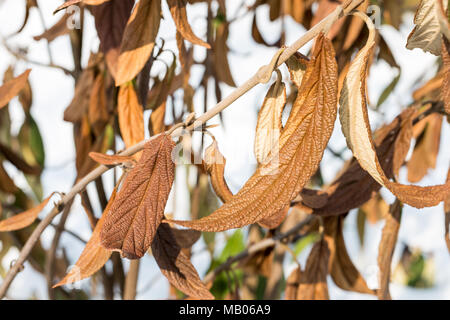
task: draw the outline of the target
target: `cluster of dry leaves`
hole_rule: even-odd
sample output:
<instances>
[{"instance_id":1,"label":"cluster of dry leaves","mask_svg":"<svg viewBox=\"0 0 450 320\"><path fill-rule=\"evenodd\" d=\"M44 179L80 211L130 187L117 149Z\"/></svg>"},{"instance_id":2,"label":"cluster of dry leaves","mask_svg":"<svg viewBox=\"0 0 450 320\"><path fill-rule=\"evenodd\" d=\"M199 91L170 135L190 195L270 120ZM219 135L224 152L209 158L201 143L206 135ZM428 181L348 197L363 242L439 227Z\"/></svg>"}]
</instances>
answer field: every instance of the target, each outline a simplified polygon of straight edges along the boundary
<instances>
[{"instance_id":1,"label":"cluster of dry leaves","mask_svg":"<svg viewBox=\"0 0 450 320\"><path fill-rule=\"evenodd\" d=\"M390 298L389 289L391 262L399 228L403 203L418 208L434 206L445 200L446 220L446 240L450 250L448 231L450 218L450 178L445 184L426 187L397 183L400 167L407 166L409 182L418 182L435 166L444 114L450 115L450 33L447 2L439 0L423 0L418 3L414 29L408 38L407 49L420 48L441 58L442 63L436 76L413 93L414 102L389 123L373 132L369 122L366 88L370 65L381 58L394 68L400 68L387 45L365 13L370 1L364 1L353 14L341 19L316 37L309 57L296 53L285 62L291 80L285 83L277 69L277 79L270 87L259 111L255 136L254 152L258 163L256 171L236 194L231 193L224 175L226 162L215 139L205 150L202 165L197 166L197 184L191 191L191 221L174 220L165 215L165 207L174 182L175 168L173 153L176 145L168 130L194 111L193 94L201 86L206 93L212 78L217 101L222 101L221 83L235 87L227 59L229 49L226 43L230 21L226 17L225 1L218 0L216 12L211 5L213 1L166 0L175 25L178 51L162 78L149 76L153 63L167 50L156 42L161 18L161 0L81 0L71 0L64 3L57 12L77 3L94 16L100 43L99 53L92 53L86 68L77 63L72 74L77 79L74 98L64 113L64 119L73 123L76 151L77 181L100 164L113 167L120 164L124 170L108 200L101 179L95 182L103 212L100 219L96 219L86 191L81 192L82 203L94 231L74 267L55 287L92 276L119 252L116 258L141 259L147 252L154 257L161 271L174 288L193 298L214 299L210 290L214 282L203 283L190 260L191 247L203 235L252 225L261 230L266 238L287 230L303 216L316 216L301 231L302 235L315 232L320 235L312 248L305 267L298 266L286 279L285 299L328 299L327 275L342 289ZM369 222L386 219L379 248L380 290L371 290L348 256L342 231L345 217L354 208L360 208ZM245 10L253 14L252 35L256 42L268 46L284 46L285 30L281 32L279 40L269 45L257 27L256 11L259 6L270 5L270 20L283 19L288 15L309 29L339 6L339 1L319 0L317 10L313 10L313 1L261 0ZM315 185L323 156L338 116L352 156L332 183L325 186ZM242 265L268 278L267 291L272 281L279 282L275 268L286 252L284 243L252 254ZM0 231L16 231L33 224L53 194L38 206L0 221ZM187 3L207 2L207 29L206 42L194 34L187 18ZM30 69L19 76L6 81L0 89L0 112L14 96L26 97ZM128 148L145 138L144 110L152 110L148 129L152 137L141 151L132 156L108 155L107 150L115 150L114 137L119 134ZM65 14L54 26L34 39L49 41L69 33L75 60L81 49L80 31L67 29ZM414 8L383 0L385 21L398 28L401 22L401 13ZM40 170L1 144L0 153L23 172L32 175ZM209 185L202 183L209 176L212 189L224 204L212 212L201 210L202 202L207 203ZM0 191L17 195L14 183L0 165ZM189 82L191 67L196 64L204 65L204 75L196 88ZM382 186L387 188L397 199L388 207L378 192ZM207 48L204 61L193 60L194 45ZM399 79L394 80L377 103L382 104ZM172 109L173 123L165 124L165 113ZM183 94L181 101L175 101L174 94L179 89ZM410 160L406 159L413 141L415 145ZM27 12L38 4L27 1ZM182 112L177 114L175 103L182 104ZM288 109L288 120L283 124L282 115ZM229 298L241 298L237 289ZM209 97L205 94L205 107ZM63 212L66 218L70 209Z\"/></svg>"}]
</instances>

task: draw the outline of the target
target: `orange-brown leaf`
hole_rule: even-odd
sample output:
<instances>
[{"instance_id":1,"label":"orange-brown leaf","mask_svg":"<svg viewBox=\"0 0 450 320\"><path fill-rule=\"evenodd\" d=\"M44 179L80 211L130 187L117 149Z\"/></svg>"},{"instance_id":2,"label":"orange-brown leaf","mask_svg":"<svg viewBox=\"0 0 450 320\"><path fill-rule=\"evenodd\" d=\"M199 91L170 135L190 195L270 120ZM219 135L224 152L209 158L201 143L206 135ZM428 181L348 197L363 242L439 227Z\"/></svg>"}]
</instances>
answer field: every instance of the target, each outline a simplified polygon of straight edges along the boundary
<instances>
[{"instance_id":1,"label":"orange-brown leaf","mask_svg":"<svg viewBox=\"0 0 450 320\"><path fill-rule=\"evenodd\" d=\"M330 40L320 35L316 44L312 59L308 63L307 69L289 118L281 134L279 151L272 154L271 159L267 164L258 167L256 172L233 198L209 216L195 221L176 221L181 225L203 231L221 231L233 228L237 228L257 222L280 211L288 205L297 195L317 169L325 148L333 130L336 115L337 99L337 68L333 47Z\"/></svg>"},{"instance_id":2,"label":"orange-brown leaf","mask_svg":"<svg viewBox=\"0 0 450 320\"><path fill-rule=\"evenodd\" d=\"M111 155L95 152L90 152L89 155L92 159L100 164L105 165L117 165L122 163L131 162L135 159L131 156L124 156L116 154L115 155Z\"/></svg>"},{"instance_id":3,"label":"orange-brown leaf","mask_svg":"<svg viewBox=\"0 0 450 320\"><path fill-rule=\"evenodd\" d=\"M138 100L136 92L133 85L130 83L121 86L118 95L118 116L120 131L123 139L127 148L141 141L145 138L144 123L143 109Z\"/></svg>"},{"instance_id":4,"label":"orange-brown leaf","mask_svg":"<svg viewBox=\"0 0 450 320\"><path fill-rule=\"evenodd\" d=\"M183 252L177 243L171 229L168 224L163 223L158 227L156 235L151 246L153 255L161 271L172 285L187 295L200 299L214 299L213 295L208 290L205 285L201 280L197 272L187 256Z\"/></svg>"},{"instance_id":5,"label":"orange-brown leaf","mask_svg":"<svg viewBox=\"0 0 450 320\"><path fill-rule=\"evenodd\" d=\"M300 267L296 267L290 274L286 280L285 296L285 300L296 300L297 298L297 293L300 282L302 275L302 271Z\"/></svg>"},{"instance_id":6,"label":"orange-brown leaf","mask_svg":"<svg viewBox=\"0 0 450 320\"><path fill-rule=\"evenodd\" d=\"M330 252L329 269L330 274L335 284L339 287L344 290L354 291L359 293L374 294L374 292L369 289L364 279L356 268L348 255L343 235L343 216L327 217L324 219L325 239L327 241Z\"/></svg>"},{"instance_id":7,"label":"orange-brown leaf","mask_svg":"<svg viewBox=\"0 0 450 320\"><path fill-rule=\"evenodd\" d=\"M311 250L306 265L305 270L301 276L297 294L297 300L329 300L327 281L328 268L330 253L327 242L323 239L316 243Z\"/></svg>"},{"instance_id":8,"label":"orange-brown leaf","mask_svg":"<svg viewBox=\"0 0 450 320\"><path fill-rule=\"evenodd\" d=\"M172 151L175 146L169 135L161 134L150 141L145 145L142 156L139 161L126 177L122 187L112 205L110 213L106 218L104 225L101 231L101 241L103 246L108 249L119 250L125 258L134 259L142 257L146 252L152 242L164 214L164 209L173 183L175 166L172 160Z\"/></svg>"},{"instance_id":9,"label":"orange-brown leaf","mask_svg":"<svg viewBox=\"0 0 450 320\"><path fill-rule=\"evenodd\" d=\"M27 69L26 71L17 77L10 80L3 84L0 88L0 109L7 105L9 101L17 95L27 83L27 80L31 69Z\"/></svg>"},{"instance_id":10,"label":"orange-brown leaf","mask_svg":"<svg viewBox=\"0 0 450 320\"><path fill-rule=\"evenodd\" d=\"M70 16L66 14L62 16L60 20L56 22L53 26L39 35L38 36L34 36L34 40L38 41L42 39L46 39L49 43L58 37L69 33L70 29L68 28L67 23L68 19L70 19Z\"/></svg>"},{"instance_id":11,"label":"orange-brown leaf","mask_svg":"<svg viewBox=\"0 0 450 320\"><path fill-rule=\"evenodd\" d=\"M450 196L448 196L446 200L444 202L444 210L445 218L444 216L445 230L445 241L449 252L450 254L450 236L449 232L450 226ZM449 169L447 176L447 182L450 181L450 171Z\"/></svg>"},{"instance_id":12,"label":"orange-brown leaf","mask_svg":"<svg viewBox=\"0 0 450 320\"><path fill-rule=\"evenodd\" d=\"M0 222L0 232L9 231L13 231L21 229L26 227L30 225L35 221L39 214L44 208L48 203L50 199L53 195L53 193L37 206L28 210L1 221Z\"/></svg>"},{"instance_id":13,"label":"orange-brown leaf","mask_svg":"<svg viewBox=\"0 0 450 320\"><path fill-rule=\"evenodd\" d=\"M115 79L117 87L133 79L142 69L149 59L155 44L155 40L158 32L161 18L161 0L140 0L136 5L127 23L122 40L118 62L117 70Z\"/></svg>"},{"instance_id":14,"label":"orange-brown leaf","mask_svg":"<svg viewBox=\"0 0 450 320\"><path fill-rule=\"evenodd\" d=\"M187 40L194 44L196 44L204 47L210 49L211 47L210 45L196 36L193 32L187 18L186 8L187 2L186 0L167 0L170 10L172 16L176 26L178 32Z\"/></svg>"},{"instance_id":15,"label":"orange-brown leaf","mask_svg":"<svg viewBox=\"0 0 450 320\"><path fill-rule=\"evenodd\" d=\"M119 184L117 184L114 189L107 205L101 217L97 223L90 238L74 266L60 282L56 284L53 288L63 285L73 283L89 277L99 270L109 259L112 253L113 252L101 246L100 237L100 233L106 218L108 216L111 205L114 202Z\"/></svg>"},{"instance_id":16,"label":"orange-brown leaf","mask_svg":"<svg viewBox=\"0 0 450 320\"><path fill-rule=\"evenodd\" d=\"M377 293L379 299L390 299L389 286L391 270L391 264L399 230L402 213L402 204L397 198L390 208L389 213L386 217L386 221L382 233L382 237L379 245L378 254L378 264L380 275L380 287Z\"/></svg>"}]
</instances>

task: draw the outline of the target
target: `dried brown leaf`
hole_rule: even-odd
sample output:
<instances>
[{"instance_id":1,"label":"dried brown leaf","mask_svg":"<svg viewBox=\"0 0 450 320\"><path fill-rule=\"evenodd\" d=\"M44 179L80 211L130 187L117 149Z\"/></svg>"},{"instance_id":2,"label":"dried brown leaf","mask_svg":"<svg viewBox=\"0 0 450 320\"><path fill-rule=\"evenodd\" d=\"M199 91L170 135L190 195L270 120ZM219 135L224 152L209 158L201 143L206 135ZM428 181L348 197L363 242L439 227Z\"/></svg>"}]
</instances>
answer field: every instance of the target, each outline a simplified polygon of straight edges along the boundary
<instances>
[{"instance_id":1,"label":"dried brown leaf","mask_svg":"<svg viewBox=\"0 0 450 320\"><path fill-rule=\"evenodd\" d=\"M96 6L91 7L91 11L95 19L95 24L100 43L100 50L104 53L106 62L111 74L115 77L117 70L117 64L124 31L131 13L135 0L108 0L108 1Z\"/></svg>"},{"instance_id":2,"label":"dried brown leaf","mask_svg":"<svg viewBox=\"0 0 450 320\"><path fill-rule=\"evenodd\" d=\"M0 232L9 231L13 231L21 229L26 227L30 225L35 221L39 214L44 208L48 203L50 199L54 193L46 198L37 206L18 214L4 220L0 221Z\"/></svg>"},{"instance_id":3,"label":"dried brown leaf","mask_svg":"<svg viewBox=\"0 0 450 320\"><path fill-rule=\"evenodd\" d=\"M278 147L278 144L282 128L282 113L286 103L286 89L284 84L281 80L281 74L278 72L278 78L276 82L272 84L267 93L261 108L258 114L255 136L254 151L256 159L259 164L264 164L270 158L268 158L273 149Z\"/></svg>"},{"instance_id":4,"label":"dried brown leaf","mask_svg":"<svg viewBox=\"0 0 450 320\"><path fill-rule=\"evenodd\" d=\"M68 0L57 8L53 13L54 14L61 10L62 10L72 5L78 4L78 3L82 2L83 4L90 5L100 5L106 2L112 1L110 0ZM124 0L120 0L122 1Z\"/></svg>"},{"instance_id":5,"label":"dried brown leaf","mask_svg":"<svg viewBox=\"0 0 450 320\"><path fill-rule=\"evenodd\" d=\"M296 300L297 298L297 293L300 282L302 275L302 271L300 267L296 267L290 274L286 280L285 296L285 300Z\"/></svg>"},{"instance_id":6,"label":"dried brown leaf","mask_svg":"<svg viewBox=\"0 0 450 320\"><path fill-rule=\"evenodd\" d=\"M450 254L450 236L449 232L450 226L450 195L444 202L444 212L445 216L444 220L445 226L445 238L446 244L449 252ZM448 172L446 182L450 181L450 169Z\"/></svg>"},{"instance_id":7,"label":"dried brown leaf","mask_svg":"<svg viewBox=\"0 0 450 320\"><path fill-rule=\"evenodd\" d=\"M366 79L368 62L375 43L374 41L375 31L373 24L367 19L370 33L366 44L357 55L349 68L340 97L340 118L342 130L346 138L348 147L353 151L353 155L358 161L363 169L367 171L377 182L386 187L403 202L415 207L420 208L436 205L445 199L450 190L450 184L424 187L409 185L403 185L389 180L383 170L378 159L373 142L372 133L369 122L366 101Z\"/></svg>"},{"instance_id":8,"label":"dried brown leaf","mask_svg":"<svg viewBox=\"0 0 450 320\"><path fill-rule=\"evenodd\" d=\"M385 225L382 232L382 237L379 245L378 254L378 264L380 275L380 287L377 292L378 297L380 300L391 299L389 291L389 285L390 279L392 258L397 240L398 232L399 231L403 204L397 199L390 207L389 213L386 217Z\"/></svg>"},{"instance_id":9,"label":"dried brown leaf","mask_svg":"<svg viewBox=\"0 0 450 320\"><path fill-rule=\"evenodd\" d=\"M124 156L116 154L112 155L105 154L96 152L90 152L89 155L92 159L100 164L105 165L117 165L123 163L129 162L133 162L135 157L131 156Z\"/></svg>"},{"instance_id":10,"label":"dried brown leaf","mask_svg":"<svg viewBox=\"0 0 450 320\"><path fill-rule=\"evenodd\" d=\"M164 132L166 128L164 120L165 120L166 108L166 102L164 101L161 105L151 112L149 125L150 135L155 135Z\"/></svg>"},{"instance_id":11,"label":"dried brown leaf","mask_svg":"<svg viewBox=\"0 0 450 320\"><path fill-rule=\"evenodd\" d=\"M324 218L324 224L325 240L327 241L330 252L329 265L329 272L335 284L342 289L345 290L368 294L374 294L374 292L369 289L364 279L354 265L347 252L343 234L343 227L344 217L342 214L341 216L329 217Z\"/></svg>"},{"instance_id":12,"label":"dried brown leaf","mask_svg":"<svg viewBox=\"0 0 450 320\"><path fill-rule=\"evenodd\" d=\"M159 225L154 239L151 246L153 255L161 271L171 284L184 293L198 299L214 299L214 297L209 291L199 277L197 272L187 256L183 252L177 243L171 229L168 224L163 223Z\"/></svg>"},{"instance_id":13,"label":"dried brown leaf","mask_svg":"<svg viewBox=\"0 0 450 320\"><path fill-rule=\"evenodd\" d=\"M444 38L443 41L441 55L442 53L444 79L443 80L442 88L441 97L444 102L444 106L445 112L449 115L450 113L450 41ZM450 116L446 117L450 122Z\"/></svg>"},{"instance_id":14,"label":"dried brown leaf","mask_svg":"<svg viewBox=\"0 0 450 320\"><path fill-rule=\"evenodd\" d=\"M426 52L429 52L435 55L440 55L441 51L441 42L444 34L449 41L450 39L450 32L449 23L443 10L442 3L447 0L421 0L416 12L414 19L415 27L408 37L406 48L411 50L415 48L420 48Z\"/></svg>"},{"instance_id":15,"label":"dried brown leaf","mask_svg":"<svg viewBox=\"0 0 450 320\"><path fill-rule=\"evenodd\" d=\"M90 238L74 266L59 283L53 286L53 288L63 285L73 283L89 277L102 268L109 259L113 251L108 250L101 246L100 235L101 230L107 217L110 213L109 211L112 203L113 203L120 183L114 188L107 205L101 217L97 223Z\"/></svg>"},{"instance_id":16,"label":"dried brown leaf","mask_svg":"<svg viewBox=\"0 0 450 320\"><path fill-rule=\"evenodd\" d=\"M27 80L31 69L28 69L20 75L10 80L3 84L0 88L0 109L6 106L10 100L19 94L19 93L24 87L27 83Z\"/></svg>"},{"instance_id":17,"label":"dried brown leaf","mask_svg":"<svg viewBox=\"0 0 450 320\"><path fill-rule=\"evenodd\" d=\"M107 97L105 89L105 76L101 73L97 75L97 76L93 84L92 90L90 96L88 113L90 124L96 136L100 136L103 131L106 124L108 123L109 117L107 102Z\"/></svg>"},{"instance_id":18,"label":"dried brown leaf","mask_svg":"<svg viewBox=\"0 0 450 320\"><path fill-rule=\"evenodd\" d=\"M206 42L197 37L193 32L187 18L186 8L187 2L186 0L167 0L170 10L172 16L176 26L177 30L183 37L185 39L191 42L191 43L199 45L209 49L212 47Z\"/></svg>"},{"instance_id":19,"label":"dried brown leaf","mask_svg":"<svg viewBox=\"0 0 450 320\"><path fill-rule=\"evenodd\" d=\"M61 19L56 22L52 27L47 30L46 30L41 34L37 36L33 36L34 40L38 41L42 39L46 39L49 43L55 39L60 36L67 34L71 31L70 30L67 25L67 22L70 17L70 16L66 14L61 17Z\"/></svg>"},{"instance_id":20,"label":"dried brown leaf","mask_svg":"<svg viewBox=\"0 0 450 320\"><path fill-rule=\"evenodd\" d=\"M136 5L128 21L123 35L118 62L117 70L115 79L117 87L133 79L142 69L149 59L155 44L155 40L158 32L161 18L161 0L140 0Z\"/></svg>"},{"instance_id":21,"label":"dried brown leaf","mask_svg":"<svg viewBox=\"0 0 450 320\"><path fill-rule=\"evenodd\" d=\"M127 148L143 140L145 137L143 109L138 100L138 98L135 90L133 84L129 83L121 86L118 95L118 116L120 131L123 139Z\"/></svg>"},{"instance_id":22,"label":"dried brown leaf","mask_svg":"<svg viewBox=\"0 0 450 320\"><path fill-rule=\"evenodd\" d=\"M129 173L125 179L122 187L112 205L110 213L106 218L104 225L101 231L101 242L105 248L120 251L125 258L136 259L143 256L152 242L164 214L164 209L173 183L175 166L172 160L172 151L175 146L169 135L161 134L150 141L145 145L142 156L137 164Z\"/></svg>"},{"instance_id":23,"label":"dried brown leaf","mask_svg":"<svg viewBox=\"0 0 450 320\"><path fill-rule=\"evenodd\" d=\"M329 300L328 288L327 283L328 268L330 253L327 242L323 239L315 244L314 245L308 257L305 269L300 278L300 284L297 291L297 300Z\"/></svg>"}]
</instances>

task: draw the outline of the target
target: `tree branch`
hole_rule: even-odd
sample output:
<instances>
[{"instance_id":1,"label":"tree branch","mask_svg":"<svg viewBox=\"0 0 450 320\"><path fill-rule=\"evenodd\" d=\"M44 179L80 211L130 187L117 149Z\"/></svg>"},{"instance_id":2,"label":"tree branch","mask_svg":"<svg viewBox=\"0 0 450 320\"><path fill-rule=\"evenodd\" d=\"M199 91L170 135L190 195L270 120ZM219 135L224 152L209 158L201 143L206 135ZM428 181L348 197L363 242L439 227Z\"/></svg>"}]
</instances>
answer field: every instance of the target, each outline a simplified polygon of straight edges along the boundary
<instances>
[{"instance_id":1,"label":"tree branch","mask_svg":"<svg viewBox=\"0 0 450 320\"><path fill-rule=\"evenodd\" d=\"M22 249L15 263L5 276L0 288L0 300L4 297L10 285L26 260L33 247L38 240L45 229L67 204L91 182L114 166L108 166L100 165L81 179L72 188L37 226ZM339 6L330 14L308 31L293 44L285 49L275 63L275 68L280 66L292 55L321 32L328 29L330 25L353 10L355 8L361 4L363 0L346 0L343 4ZM218 114L251 89L261 82L268 73L272 74L273 70L273 66L268 65L262 67L248 80L243 84L237 88L228 96L220 102L213 108L203 114L192 124L185 129L191 131L202 126L209 120ZM160 135L155 135L149 139L142 141L120 153L120 155L131 155L143 149L148 142ZM164 133L170 134L174 137L180 136L183 131L183 126L177 126L176 130L170 130Z\"/></svg>"}]
</instances>

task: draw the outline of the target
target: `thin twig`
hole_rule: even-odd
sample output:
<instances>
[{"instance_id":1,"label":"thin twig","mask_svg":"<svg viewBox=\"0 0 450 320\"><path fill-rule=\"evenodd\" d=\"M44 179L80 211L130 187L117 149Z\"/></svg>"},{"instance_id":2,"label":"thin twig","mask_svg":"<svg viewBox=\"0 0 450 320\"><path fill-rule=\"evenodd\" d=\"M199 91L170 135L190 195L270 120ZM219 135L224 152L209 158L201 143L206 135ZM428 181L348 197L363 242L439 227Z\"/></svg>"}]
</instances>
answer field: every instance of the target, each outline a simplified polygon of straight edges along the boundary
<instances>
[{"instance_id":1,"label":"thin twig","mask_svg":"<svg viewBox=\"0 0 450 320\"><path fill-rule=\"evenodd\" d=\"M125 284L123 298L125 300L135 300L136 296L137 286L139 271L140 260L131 260L130 263L129 269L125 279Z\"/></svg>"},{"instance_id":2,"label":"thin twig","mask_svg":"<svg viewBox=\"0 0 450 320\"><path fill-rule=\"evenodd\" d=\"M44 230L69 202L91 182L114 166L109 166L99 165L98 167L79 180L73 187L37 226L32 233L22 249L15 263L6 275L0 289L0 300L4 297L10 285L26 260L32 249ZM276 62L275 67L279 66L298 50L315 37L326 27L348 13L361 4L363 0L347 0L343 5L339 6L330 14L308 31L293 44L285 49ZM236 100L258 84L268 72L272 73L273 69L269 66L263 66L252 77L243 84L237 88L228 96L214 107L202 115L192 124L185 129L189 130L193 130L200 127L209 120L229 106ZM147 140L144 140L120 153L120 155L132 155L142 150L147 143L160 135L156 135ZM172 132L172 136L179 136L184 131L181 127Z\"/></svg>"}]
</instances>

